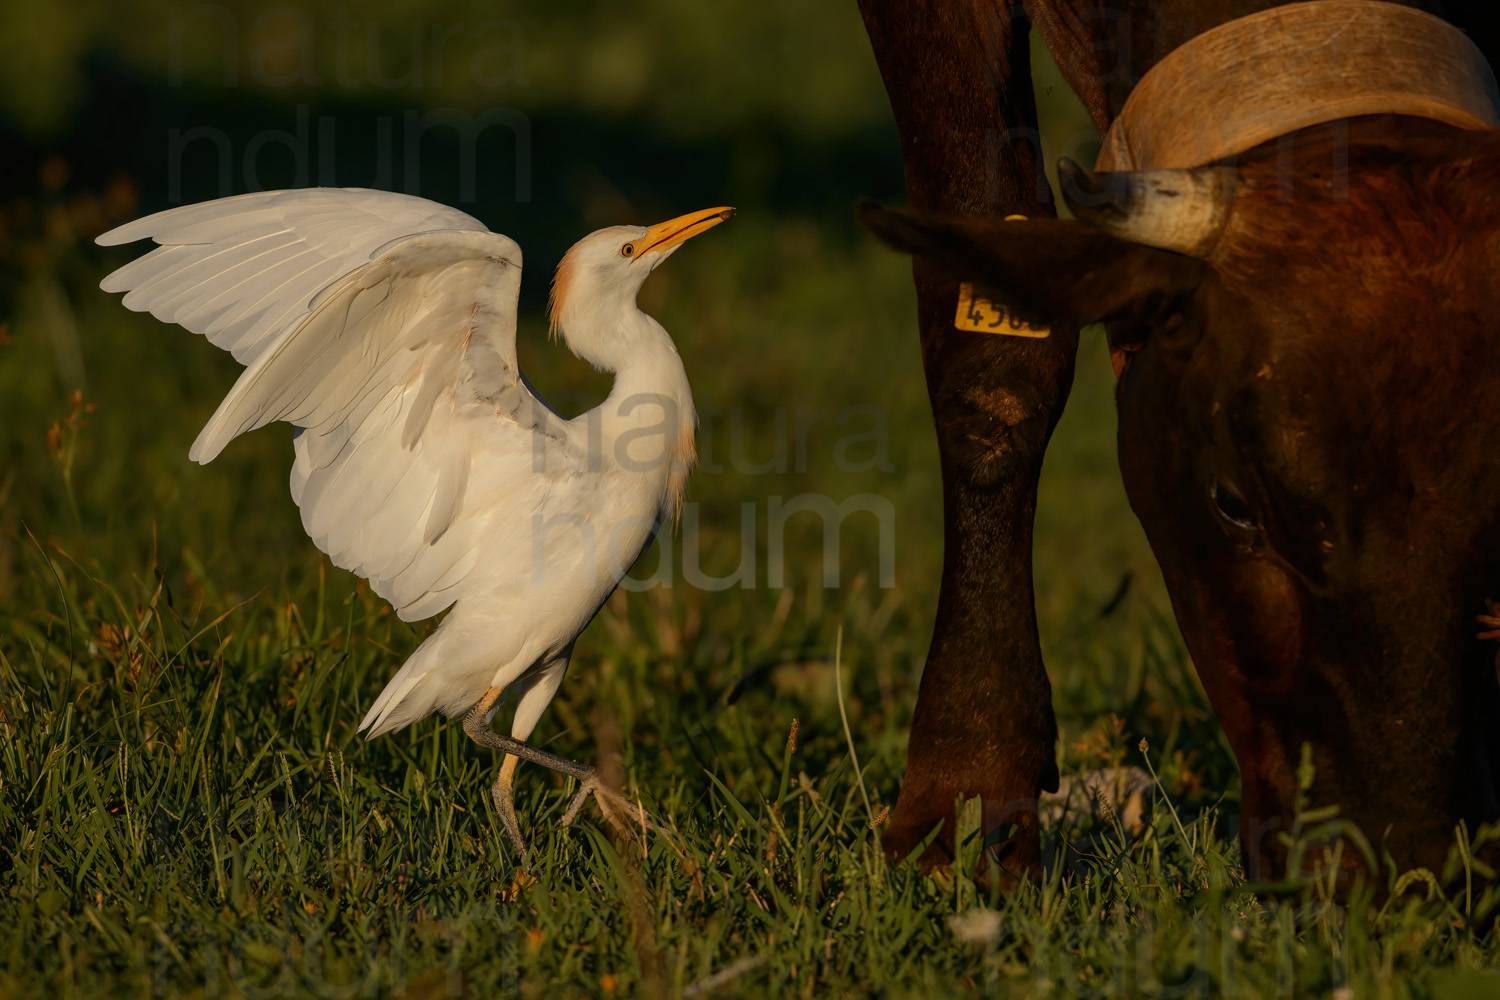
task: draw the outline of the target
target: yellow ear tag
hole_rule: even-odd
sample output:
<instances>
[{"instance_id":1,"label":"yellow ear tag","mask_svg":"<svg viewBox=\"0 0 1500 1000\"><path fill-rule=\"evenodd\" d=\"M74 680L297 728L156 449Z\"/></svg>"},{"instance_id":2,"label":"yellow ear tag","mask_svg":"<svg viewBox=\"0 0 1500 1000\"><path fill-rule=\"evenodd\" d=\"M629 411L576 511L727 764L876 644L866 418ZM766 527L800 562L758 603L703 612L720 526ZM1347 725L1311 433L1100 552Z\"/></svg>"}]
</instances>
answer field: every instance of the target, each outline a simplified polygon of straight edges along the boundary
<instances>
[{"instance_id":1,"label":"yellow ear tag","mask_svg":"<svg viewBox=\"0 0 1500 1000\"><path fill-rule=\"evenodd\" d=\"M1009 312L1005 306L990 299L976 296L972 283L960 283L954 326L960 330L1036 338L1044 338L1050 335L1050 328L1031 326ZM1026 216L1012 215L1006 217L1006 221L1021 220Z\"/></svg>"}]
</instances>

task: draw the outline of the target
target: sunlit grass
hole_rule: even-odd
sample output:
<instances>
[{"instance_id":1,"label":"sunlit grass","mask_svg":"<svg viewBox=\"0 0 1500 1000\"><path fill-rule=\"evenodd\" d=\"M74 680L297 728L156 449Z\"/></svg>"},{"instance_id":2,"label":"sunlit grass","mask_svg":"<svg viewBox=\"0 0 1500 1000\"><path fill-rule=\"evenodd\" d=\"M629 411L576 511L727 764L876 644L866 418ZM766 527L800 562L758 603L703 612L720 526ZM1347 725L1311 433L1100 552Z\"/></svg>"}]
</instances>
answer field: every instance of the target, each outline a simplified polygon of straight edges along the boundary
<instances>
[{"instance_id":1,"label":"sunlit grass","mask_svg":"<svg viewBox=\"0 0 1500 1000\"><path fill-rule=\"evenodd\" d=\"M566 831L554 828L571 790L548 774L523 770L520 821L536 840L532 873L519 873L483 794L495 761L472 748L456 725L431 720L367 745L352 727L413 637L376 598L320 574L296 594L262 595L237 608L179 594L172 602L150 566L109 579L28 538L20 558L22 613L7 617L0 663L5 689L0 924L11 931L0 951L0 989L10 994L382 995L670 995L725 968L740 970L726 994L969 993L1136 995L1176 986L1203 995L1317 995L1347 985L1355 995L1428 996L1445 977L1478 977L1494 961L1494 891L1447 899L1421 882L1397 902L1336 907L1321 884L1259 900L1246 889L1212 789L1177 798L1182 827L1158 799L1139 837L1113 823L1071 819L1048 833L1057 851L1046 882L1003 897L973 880L973 849L942 878L884 862L853 772L832 686L828 625L842 621L851 731L876 811L894 796L911 679L878 674L876 649L915 620L853 593L823 620L751 597L729 630L715 624L714 603L635 596L613 601L592 630L544 735L553 750L600 758L667 829L665 834L616 837L594 813ZM1147 635L1146 688L1169 700L1181 662L1167 637ZM1138 763L1135 737L1106 724L1100 742L1064 751L1073 767L1113 754ZM1181 767L1163 774L1167 790L1188 791ZM1222 768L1224 754L1211 743L1192 747Z\"/></svg>"}]
</instances>

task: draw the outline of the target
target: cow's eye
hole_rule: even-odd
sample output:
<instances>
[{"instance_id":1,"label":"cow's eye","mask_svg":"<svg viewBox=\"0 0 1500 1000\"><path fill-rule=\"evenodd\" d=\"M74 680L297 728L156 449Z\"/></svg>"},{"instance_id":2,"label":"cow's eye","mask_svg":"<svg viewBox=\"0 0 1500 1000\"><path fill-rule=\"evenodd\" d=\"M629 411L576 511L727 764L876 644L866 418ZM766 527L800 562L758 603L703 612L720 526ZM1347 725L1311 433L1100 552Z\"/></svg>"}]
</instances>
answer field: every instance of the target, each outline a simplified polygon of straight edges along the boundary
<instances>
[{"instance_id":1,"label":"cow's eye","mask_svg":"<svg viewBox=\"0 0 1500 1000\"><path fill-rule=\"evenodd\" d=\"M1219 516L1228 523L1240 529L1253 530L1259 528L1246 500L1239 492L1216 477L1210 484L1210 498Z\"/></svg>"}]
</instances>

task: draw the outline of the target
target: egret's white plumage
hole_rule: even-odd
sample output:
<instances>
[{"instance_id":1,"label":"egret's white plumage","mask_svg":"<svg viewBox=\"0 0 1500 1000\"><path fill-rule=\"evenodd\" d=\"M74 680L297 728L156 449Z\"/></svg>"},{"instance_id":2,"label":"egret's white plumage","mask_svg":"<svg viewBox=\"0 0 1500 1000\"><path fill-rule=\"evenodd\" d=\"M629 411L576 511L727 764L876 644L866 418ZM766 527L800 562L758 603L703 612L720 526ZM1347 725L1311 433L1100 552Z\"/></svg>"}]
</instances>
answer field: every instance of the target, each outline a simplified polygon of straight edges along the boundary
<instances>
[{"instance_id":1,"label":"egret's white plumage","mask_svg":"<svg viewBox=\"0 0 1500 1000\"><path fill-rule=\"evenodd\" d=\"M523 741L558 688L575 639L679 502L692 461L696 415L682 361L663 327L636 307L636 293L649 273L685 240L730 216L727 208L694 213L648 229L622 226L595 233L575 244L557 270L551 323L577 355L616 375L613 390L602 405L571 421L562 418L534 393L519 370L514 339L522 254L516 243L463 213L416 197L359 189L313 189L244 195L158 213L108 232L97 241L108 246L151 237L160 247L109 275L100 287L125 292L124 305L204 335L247 367L189 451L192 459L207 464L237 435L280 419L295 425L291 491L309 535L334 563L365 578L408 621L452 610L388 684L360 725L372 739L437 711L459 715L494 690L524 688L511 733Z\"/></svg>"}]
</instances>

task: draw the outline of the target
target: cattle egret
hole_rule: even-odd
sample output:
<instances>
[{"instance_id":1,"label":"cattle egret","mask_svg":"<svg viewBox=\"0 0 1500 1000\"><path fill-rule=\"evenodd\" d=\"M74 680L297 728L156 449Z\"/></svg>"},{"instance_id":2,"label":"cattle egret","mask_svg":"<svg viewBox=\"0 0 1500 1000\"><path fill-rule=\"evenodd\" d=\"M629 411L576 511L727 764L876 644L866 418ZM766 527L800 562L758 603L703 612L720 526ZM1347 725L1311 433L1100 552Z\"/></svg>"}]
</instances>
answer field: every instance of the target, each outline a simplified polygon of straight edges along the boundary
<instances>
[{"instance_id":1,"label":"cattle egret","mask_svg":"<svg viewBox=\"0 0 1500 1000\"><path fill-rule=\"evenodd\" d=\"M527 855L512 801L513 770L522 757L580 779L570 817L591 792L611 820L610 793L591 769L525 743L564 677L575 640L664 522L677 513L695 455L696 414L682 360L665 329L635 304L646 277L687 240L731 217L730 207L693 212L649 228L619 225L589 235L570 248L556 271L550 306L551 327L577 356L616 376L604 403L573 420L564 419L533 391L516 361L516 319L522 257L518 244L461 212L414 196L352 188L252 193L165 211L111 230L96 241L109 246L150 238L161 246L104 278L102 289L125 294L124 306L182 326L230 352L246 368L193 445L188 457L206 464L242 433L281 419L294 425L291 491L309 536L336 565L364 577L406 622L452 610L391 679L359 726L372 739L437 712L465 714L464 730L477 743L506 753L492 791L497 810L524 863ZM510 738L490 729L498 698L507 689L518 697Z\"/></svg>"}]
</instances>

